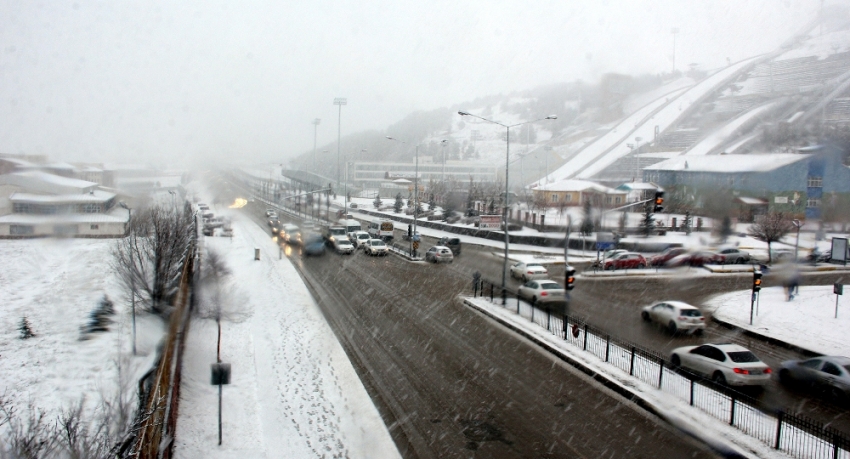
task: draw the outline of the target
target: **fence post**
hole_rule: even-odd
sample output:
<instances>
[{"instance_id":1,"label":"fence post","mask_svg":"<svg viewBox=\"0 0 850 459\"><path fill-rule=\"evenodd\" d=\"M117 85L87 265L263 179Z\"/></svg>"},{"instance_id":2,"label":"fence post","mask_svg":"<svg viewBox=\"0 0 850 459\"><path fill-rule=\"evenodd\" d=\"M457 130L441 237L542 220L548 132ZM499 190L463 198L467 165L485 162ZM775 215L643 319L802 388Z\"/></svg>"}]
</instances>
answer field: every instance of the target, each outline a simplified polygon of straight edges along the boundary
<instances>
[{"instance_id":1,"label":"fence post","mask_svg":"<svg viewBox=\"0 0 850 459\"><path fill-rule=\"evenodd\" d=\"M735 409L736 403L736 399L733 392L733 395L731 395L731 399L730 418L730 426L734 426Z\"/></svg>"},{"instance_id":2,"label":"fence post","mask_svg":"<svg viewBox=\"0 0 850 459\"><path fill-rule=\"evenodd\" d=\"M631 348L630 366L630 370L629 372L630 376L634 376L634 368L635 352L635 348L633 345Z\"/></svg>"},{"instance_id":3,"label":"fence post","mask_svg":"<svg viewBox=\"0 0 850 459\"><path fill-rule=\"evenodd\" d=\"M569 327L569 316L565 314L563 317L563 323L564 339L566 342L569 338L569 332L570 334Z\"/></svg>"},{"instance_id":4,"label":"fence post","mask_svg":"<svg viewBox=\"0 0 850 459\"><path fill-rule=\"evenodd\" d=\"M838 459L839 455L839 438L840 436L838 432L834 432L833 435L833 459Z\"/></svg>"},{"instance_id":5,"label":"fence post","mask_svg":"<svg viewBox=\"0 0 850 459\"><path fill-rule=\"evenodd\" d=\"M780 442L782 430L782 426L784 415L784 411L779 411L777 417L777 426L775 440L774 448L778 450L780 447Z\"/></svg>"},{"instance_id":6,"label":"fence post","mask_svg":"<svg viewBox=\"0 0 850 459\"><path fill-rule=\"evenodd\" d=\"M694 390L695 380L693 379L689 379L690 381L690 405L693 406L694 406Z\"/></svg>"},{"instance_id":7,"label":"fence post","mask_svg":"<svg viewBox=\"0 0 850 459\"><path fill-rule=\"evenodd\" d=\"M506 288L502 288L501 294L502 300L502 305L505 306L506 306L507 294L507 290Z\"/></svg>"},{"instance_id":8,"label":"fence post","mask_svg":"<svg viewBox=\"0 0 850 459\"><path fill-rule=\"evenodd\" d=\"M551 326L550 328L551 322L551 317L550 310L547 308L546 312L547 316L547 331L551 331Z\"/></svg>"},{"instance_id":9,"label":"fence post","mask_svg":"<svg viewBox=\"0 0 850 459\"><path fill-rule=\"evenodd\" d=\"M664 362L663 358L659 358L659 373L658 384L658 388L661 389L662 385L663 372L664 366Z\"/></svg>"},{"instance_id":10,"label":"fence post","mask_svg":"<svg viewBox=\"0 0 850 459\"><path fill-rule=\"evenodd\" d=\"M605 358L605 362L608 362L609 360L610 344L610 334L606 334L606 345Z\"/></svg>"},{"instance_id":11,"label":"fence post","mask_svg":"<svg viewBox=\"0 0 850 459\"><path fill-rule=\"evenodd\" d=\"M587 348L588 336L588 326L589 325L585 324L584 329L584 340L583 349L585 352Z\"/></svg>"},{"instance_id":12,"label":"fence post","mask_svg":"<svg viewBox=\"0 0 850 459\"><path fill-rule=\"evenodd\" d=\"M530 320L533 324L534 320L534 314L536 307L536 302L533 302L531 306L531 318Z\"/></svg>"},{"instance_id":13,"label":"fence post","mask_svg":"<svg viewBox=\"0 0 850 459\"><path fill-rule=\"evenodd\" d=\"M494 286L491 282L490 287L490 301L492 304L494 297Z\"/></svg>"}]
</instances>

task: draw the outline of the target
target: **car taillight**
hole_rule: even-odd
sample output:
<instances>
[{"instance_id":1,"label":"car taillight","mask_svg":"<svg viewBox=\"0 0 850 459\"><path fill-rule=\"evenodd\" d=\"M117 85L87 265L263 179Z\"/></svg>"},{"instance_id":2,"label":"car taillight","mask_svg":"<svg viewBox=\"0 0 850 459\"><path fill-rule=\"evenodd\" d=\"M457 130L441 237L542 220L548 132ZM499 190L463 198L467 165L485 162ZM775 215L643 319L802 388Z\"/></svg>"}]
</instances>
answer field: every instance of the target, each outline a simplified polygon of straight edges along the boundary
<instances>
[{"instance_id":1,"label":"car taillight","mask_svg":"<svg viewBox=\"0 0 850 459\"><path fill-rule=\"evenodd\" d=\"M535 274L531 271L528 271L527 274L531 275Z\"/></svg>"},{"instance_id":2,"label":"car taillight","mask_svg":"<svg viewBox=\"0 0 850 459\"><path fill-rule=\"evenodd\" d=\"M771 374L772 372L771 368L767 367L769 368L764 369L763 373L766 374Z\"/></svg>"},{"instance_id":3,"label":"car taillight","mask_svg":"<svg viewBox=\"0 0 850 459\"><path fill-rule=\"evenodd\" d=\"M547 296L549 294L545 291L541 292L541 297Z\"/></svg>"},{"instance_id":4,"label":"car taillight","mask_svg":"<svg viewBox=\"0 0 850 459\"><path fill-rule=\"evenodd\" d=\"M733 368L733 372L737 374L742 374L746 375L750 374L749 370L740 368Z\"/></svg>"}]
</instances>

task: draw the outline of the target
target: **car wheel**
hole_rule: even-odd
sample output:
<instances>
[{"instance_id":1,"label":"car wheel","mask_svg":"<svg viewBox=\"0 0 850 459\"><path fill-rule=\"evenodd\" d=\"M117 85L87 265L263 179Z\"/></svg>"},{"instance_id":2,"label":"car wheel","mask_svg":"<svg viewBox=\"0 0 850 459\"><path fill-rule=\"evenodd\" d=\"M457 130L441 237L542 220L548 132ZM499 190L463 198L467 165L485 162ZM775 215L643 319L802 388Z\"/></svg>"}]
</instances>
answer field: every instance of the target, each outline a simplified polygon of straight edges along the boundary
<instances>
[{"instance_id":1,"label":"car wheel","mask_svg":"<svg viewBox=\"0 0 850 459\"><path fill-rule=\"evenodd\" d=\"M645 263L644 265L643 263L639 265L638 266L639 269L643 269L647 267Z\"/></svg>"},{"instance_id":2,"label":"car wheel","mask_svg":"<svg viewBox=\"0 0 850 459\"><path fill-rule=\"evenodd\" d=\"M695 330L694 333L695 336L702 336L703 334L703 329L700 328Z\"/></svg>"},{"instance_id":3,"label":"car wheel","mask_svg":"<svg viewBox=\"0 0 850 459\"><path fill-rule=\"evenodd\" d=\"M674 321L670 321L667 328L670 333L670 334L675 335L677 332L678 331L677 326Z\"/></svg>"},{"instance_id":4,"label":"car wheel","mask_svg":"<svg viewBox=\"0 0 850 459\"><path fill-rule=\"evenodd\" d=\"M838 404L844 404L846 401L847 394L842 390L836 387L831 387L828 392L829 398Z\"/></svg>"},{"instance_id":5,"label":"car wheel","mask_svg":"<svg viewBox=\"0 0 850 459\"><path fill-rule=\"evenodd\" d=\"M675 368L679 368L681 365L681 361L679 356L675 354L671 356L671 365Z\"/></svg>"},{"instance_id":6,"label":"car wheel","mask_svg":"<svg viewBox=\"0 0 850 459\"><path fill-rule=\"evenodd\" d=\"M527 283L528 281L527 277L524 274L521 278L524 283Z\"/></svg>"},{"instance_id":7,"label":"car wheel","mask_svg":"<svg viewBox=\"0 0 850 459\"><path fill-rule=\"evenodd\" d=\"M644 310L641 314L642 319L647 322L651 321L650 320L649 314L645 311Z\"/></svg>"},{"instance_id":8,"label":"car wheel","mask_svg":"<svg viewBox=\"0 0 850 459\"><path fill-rule=\"evenodd\" d=\"M725 377L722 372L718 371L713 374L712 380L717 384L720 385L725 386L727 382Z\"/></svg>"},{"instance_id":9,"label":"car wheel","mask_svg":"<svg viewBox=\"0 0 850 459\"><path fill-rule=\"evenodd\" d=\"M613 270L613 265L608 265L603 268L606 270Z\"/></svg>"}]
</instances>

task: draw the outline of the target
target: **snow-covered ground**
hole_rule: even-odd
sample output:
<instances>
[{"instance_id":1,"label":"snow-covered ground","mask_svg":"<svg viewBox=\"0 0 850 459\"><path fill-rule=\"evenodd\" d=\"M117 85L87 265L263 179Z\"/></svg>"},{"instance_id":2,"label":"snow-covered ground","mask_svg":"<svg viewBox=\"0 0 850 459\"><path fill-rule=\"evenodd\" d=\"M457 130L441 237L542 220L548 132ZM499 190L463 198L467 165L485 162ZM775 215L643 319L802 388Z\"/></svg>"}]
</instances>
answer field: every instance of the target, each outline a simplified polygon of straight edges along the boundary
<instances>
[{"instance_id":1,"label":"snow-covered ground","mask_svg":"<svg viewBox=\"0 0 850 459\"><path fill-rule=\"evenodd\" d=\"M28 403L48 414L48 419L54 419L60 411L73 407L85 399L85 411L88 418L104 399L113 402L120 389L127 401L136 402L136 380L151 367L164 327L161 319L145 314L137 314L137 356L132 355L131 307L110 267L112 239L28 239L0 241L0 258L4 266L0 271L0 324L0 372L3 376L0 385L0 393L25 413ZM89 321L89 315L106 295L113 303L115 314L107 331L89 334L82 340L81 327ZM36 337L20 340L19 324L23 317L27 318Z\"/></svg>"},{"instance_id":2,"label":"snow-covered ground","mask_svg":"<svg viewBox=\"0 0 850 459\"><path fill-rule=\"evenodd\" d=\"M687 150L684 154L686 156L692 156L707 155L737 132L744 126L760 115L768 111L776 106L779 102L773 102L758 107L748 111L740 115L715 131L711 133Z\"/></svg>"},{"instance_id":3,"label":"snow-covered ground","mask_svg":"<svg viewBox=\"0 0 850 459\"><path fill-rule=\"evenodd\" d=\"M264 230L237 211L230 215L234 230L234 238L205 238L204 244L218 252L232 271L228 285L230 309L237 319L222 322L221 360L232 365L231 384L223 387L223 443L218 447L218 388L210 384L210 364L215 362L217 330L214 320L193 319L185 349L180 405L175 444L175 458L274 458L281 457L304 458L391 458L400 457L386 427L342 348L288 257L280 257L279 248ZM254 249L260 249L260 261L254 260Z\"/></svg>"},{"instance_id":4,"label":"snow-covered ground","mask_svg":"<svg viewBox=\"0 0 850 459\"><path fill-rule=\"evenodd\" d=\"M847 331L850 327L850 302L846 295L838 296L838 317L835 319L836 305L836 297L831 286L811 286L801 285L798 294L789 302L782 287L763 288L759 293L758 303L753 318L753 324L750 325L751 290L733 292L717 296L704 304L705 308L712 312L713 317L745 329L821 354L850 356L850 344L847 340Z\"/></svg>"}]
</instances>

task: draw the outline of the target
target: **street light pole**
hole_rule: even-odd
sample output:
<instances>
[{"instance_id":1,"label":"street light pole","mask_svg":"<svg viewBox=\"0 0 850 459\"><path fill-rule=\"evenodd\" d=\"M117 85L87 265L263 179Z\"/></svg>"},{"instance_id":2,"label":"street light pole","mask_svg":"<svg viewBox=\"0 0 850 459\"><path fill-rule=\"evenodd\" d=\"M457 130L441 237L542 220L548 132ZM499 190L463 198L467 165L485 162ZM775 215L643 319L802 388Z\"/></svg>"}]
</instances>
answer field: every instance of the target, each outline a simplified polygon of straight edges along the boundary
<instances>
[{"instance_id":1,"label":"street light pole","mask_svg":"<svg viewBox=\"0 0 850 459\"><path fill-rule=\"evenodd\" d=\"M340 169L341 165L340 160L341 131L341 109L343 105L347 105L347 98L334 98L334 105L337 105L339 107L338 130L338 140L337 147L338 145L337 184L337 189L341 188L340 187Z\"/></svg>"},{"instance_id":2,"label":"street light pole","mask_svg":"<svg viewBox=\"0 0 850 459\"><path fill-rule=\"evenodd\" d=\"M795 263L798 261L798 257L799 237L800 231L802 224L803 223L799 220L794 218L793 223L796 228L796 237L794 257Z\"/></svg>"},{"instance_id":3,"label":"street light pole","mask_svg":"<svg viewBox=\"0 0 850 459\"><path fill-rule=\"evenodd\" d=\"M317 133L317 128L321 121L321 119L317 118L315 119L314 119L312 123L314 126L314 138L313 161L313 171L315 174L317 170L316 165L316 155Z\"/></svg>"},{"instance_id":4,"label":"street light pole","mask_svg":"<svg viewBox=\"0 0 850 459\"><path fill-rule=\"evenodd\" d=\"M510 154L510 128L544 120L553 120L557 119L557 115L550 115L544 118L511 125L508 125L463 111L457 113L462 116L471 116L493 124L495 124L506 128L506 160L505 187L504 202L505 200L503 219L504 219L505 249L503 265L502 279L503 301L505 300L504 293L506 286L506 279L508 266L509 244L508 218L509 200L509 176Z\"/></svg>"},{"instance_id":5,"label":"street light pole","mask_svg":"<svg viewBox=\"0 0 850 459\"><path fill-rule=\"evenodd\" d=\"M419 146L418 143L415 147L415 161L414 184L414 211L413 230L409 242L411 258L415 256L413 245L416 235L419 203L418 202L418 150ZM405 144L407 143L391 136L386 136L387 139Z\"/></svg>"},{"instance_id":6,"label":"street light pole","mask_svg":"<svg viewBox=\"0 0 850 459\"><path fill-rule=\"evenodd\" d=\"M635 182L643 181L639 179L640 174L639 156L640 146L640 142L642 141L642 137L637 136L639 137L635 137L635 150L634 154L635 158Z\"/></svg>"}]
</instances>

